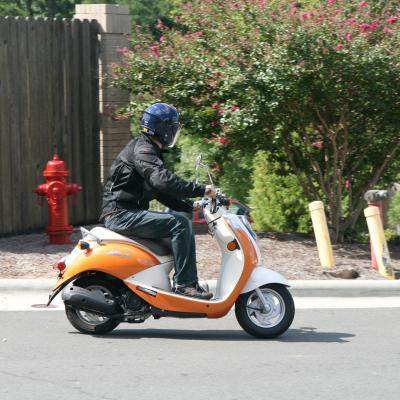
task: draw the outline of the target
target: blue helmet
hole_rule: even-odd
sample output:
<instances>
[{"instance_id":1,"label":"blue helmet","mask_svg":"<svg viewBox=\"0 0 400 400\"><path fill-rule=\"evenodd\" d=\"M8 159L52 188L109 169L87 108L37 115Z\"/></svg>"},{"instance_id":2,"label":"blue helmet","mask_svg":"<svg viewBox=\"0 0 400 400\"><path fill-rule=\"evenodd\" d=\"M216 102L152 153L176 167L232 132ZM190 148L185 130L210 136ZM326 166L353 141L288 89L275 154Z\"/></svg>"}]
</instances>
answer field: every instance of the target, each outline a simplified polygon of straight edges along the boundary
<instances>
[{"instance_id":1,"label":"blue helmet","mask_svg":"<svg viewBox=\"0 0 400 400\"><path fill-rule=\"evenodd\" d=\"M141 132L151 137L153 137L159 140L164 147L173 147L178 139L180 129L180 125L179 121L180 115L174 107L164 103L155 103L147 108L144 112L140 124Z\"/></svg>"}]
</instances>

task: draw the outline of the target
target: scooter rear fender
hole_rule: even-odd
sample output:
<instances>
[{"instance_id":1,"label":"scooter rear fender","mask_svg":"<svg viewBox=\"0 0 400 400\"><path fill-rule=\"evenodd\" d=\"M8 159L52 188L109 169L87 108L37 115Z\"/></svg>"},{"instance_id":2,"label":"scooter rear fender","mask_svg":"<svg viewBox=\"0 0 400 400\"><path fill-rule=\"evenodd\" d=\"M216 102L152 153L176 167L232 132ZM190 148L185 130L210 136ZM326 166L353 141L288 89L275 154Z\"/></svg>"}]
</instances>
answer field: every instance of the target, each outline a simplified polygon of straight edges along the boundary
<instances>
[{"instance_id":1,"label":"scooter rear fender","mask_svg":"<svg viewBox=\"0 0 400 400\"><path fill-rule=\"evenodd\" d=\"M289 287L290 285L287 279L278 273L263 266L257 266L253 271L249 279L244 287L241 292L241 294L249 292L259 287L264 285L273 283L277 284L281 284L284 286Z\"/></svg>"},{"instance_id":2,"label":"scooter rear fender","mask_svg":"<svg viewBox=\"0 0 400 400\"><path fill-rule=\"evenodd\" d=\"M119 280L113 276L105 274L102 272L94 270L87 270L89 271L84 271L72 276L70 276L66 279L59 279L54 287L52 292L49 296L49 300L47 304L47 306L49 306L56 296L69 284L77 280L86 276L92 276L96 275L102 278L103 279L110 279Z\"/></svg>"}]
</instances>

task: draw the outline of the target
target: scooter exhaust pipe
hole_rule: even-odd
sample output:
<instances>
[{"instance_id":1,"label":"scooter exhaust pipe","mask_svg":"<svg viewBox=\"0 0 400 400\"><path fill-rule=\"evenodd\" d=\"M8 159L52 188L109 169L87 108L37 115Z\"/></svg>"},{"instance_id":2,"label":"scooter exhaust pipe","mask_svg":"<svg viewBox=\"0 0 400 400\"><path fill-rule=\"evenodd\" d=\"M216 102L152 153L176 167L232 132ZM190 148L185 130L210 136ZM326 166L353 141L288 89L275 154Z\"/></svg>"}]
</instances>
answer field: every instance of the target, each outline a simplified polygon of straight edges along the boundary
<instances>
[{"instance_id":1,"label":"scooter exhaust pipe","mask_svg":"<svg viewBox=\"0 0 400 400\"><path fill-rule=\"evenodd\" d=\"M103 293L95 290L90 290L86 289L76 286L70 286L65 289L62 293L62 299L66 305L72 306L83 310L100 314L108 316L119 313L120 311L118 306L114 300L106 298Z\"/></svg>"}]
</instances>

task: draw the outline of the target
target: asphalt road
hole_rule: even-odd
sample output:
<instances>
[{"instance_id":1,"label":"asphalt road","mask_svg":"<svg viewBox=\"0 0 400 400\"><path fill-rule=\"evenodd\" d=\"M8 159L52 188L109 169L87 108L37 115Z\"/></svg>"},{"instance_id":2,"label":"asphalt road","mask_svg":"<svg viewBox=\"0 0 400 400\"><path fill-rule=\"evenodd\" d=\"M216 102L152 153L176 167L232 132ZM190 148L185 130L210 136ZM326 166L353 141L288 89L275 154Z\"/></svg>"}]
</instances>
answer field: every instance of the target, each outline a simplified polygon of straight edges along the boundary
<instances>
[{"instance_id":1,"label":"asphalt road","mask_svg":"<svg viewBox=\"0 0 400 400\"><path fill-rule=\"evenodd\" d=\"M174 319L150 320L140 325L122 325L106 337L87 336L75 332L61 311L31 312L0 312L0 400L68 399L73 400L105 399L109 400L158 399L219 399L287 399L396 400L400 398L400 308L380 308L376 309L342 309L298 310L292 328L279 339L271 341L256 340L244 333L237 324L233 314L221 320L182 320Z\"/></svg>"}]
</instances>

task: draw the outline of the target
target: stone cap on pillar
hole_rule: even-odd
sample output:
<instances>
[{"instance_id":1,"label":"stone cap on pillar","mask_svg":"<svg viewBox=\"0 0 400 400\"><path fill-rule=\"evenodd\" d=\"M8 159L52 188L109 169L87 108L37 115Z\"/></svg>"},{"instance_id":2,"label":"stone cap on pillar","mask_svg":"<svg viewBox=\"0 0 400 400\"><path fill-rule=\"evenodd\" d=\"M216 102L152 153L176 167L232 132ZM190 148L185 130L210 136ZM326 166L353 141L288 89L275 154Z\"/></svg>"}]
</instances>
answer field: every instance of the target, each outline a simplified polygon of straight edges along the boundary
<instances>
[{"instance_id":1,"label":"stone cap on pillar","mask_svg":"<svg viewBox=\"0 0 400 400\"><path fill-rule=\"evenodd\" d=\"M74 18L82 20L86 19L90 20L94 19L98 21L100 28L100 32L103 33L130 34L132 24L128 6L124 5L104 4L76 4Z\"/></svg>"}]
</instances>

